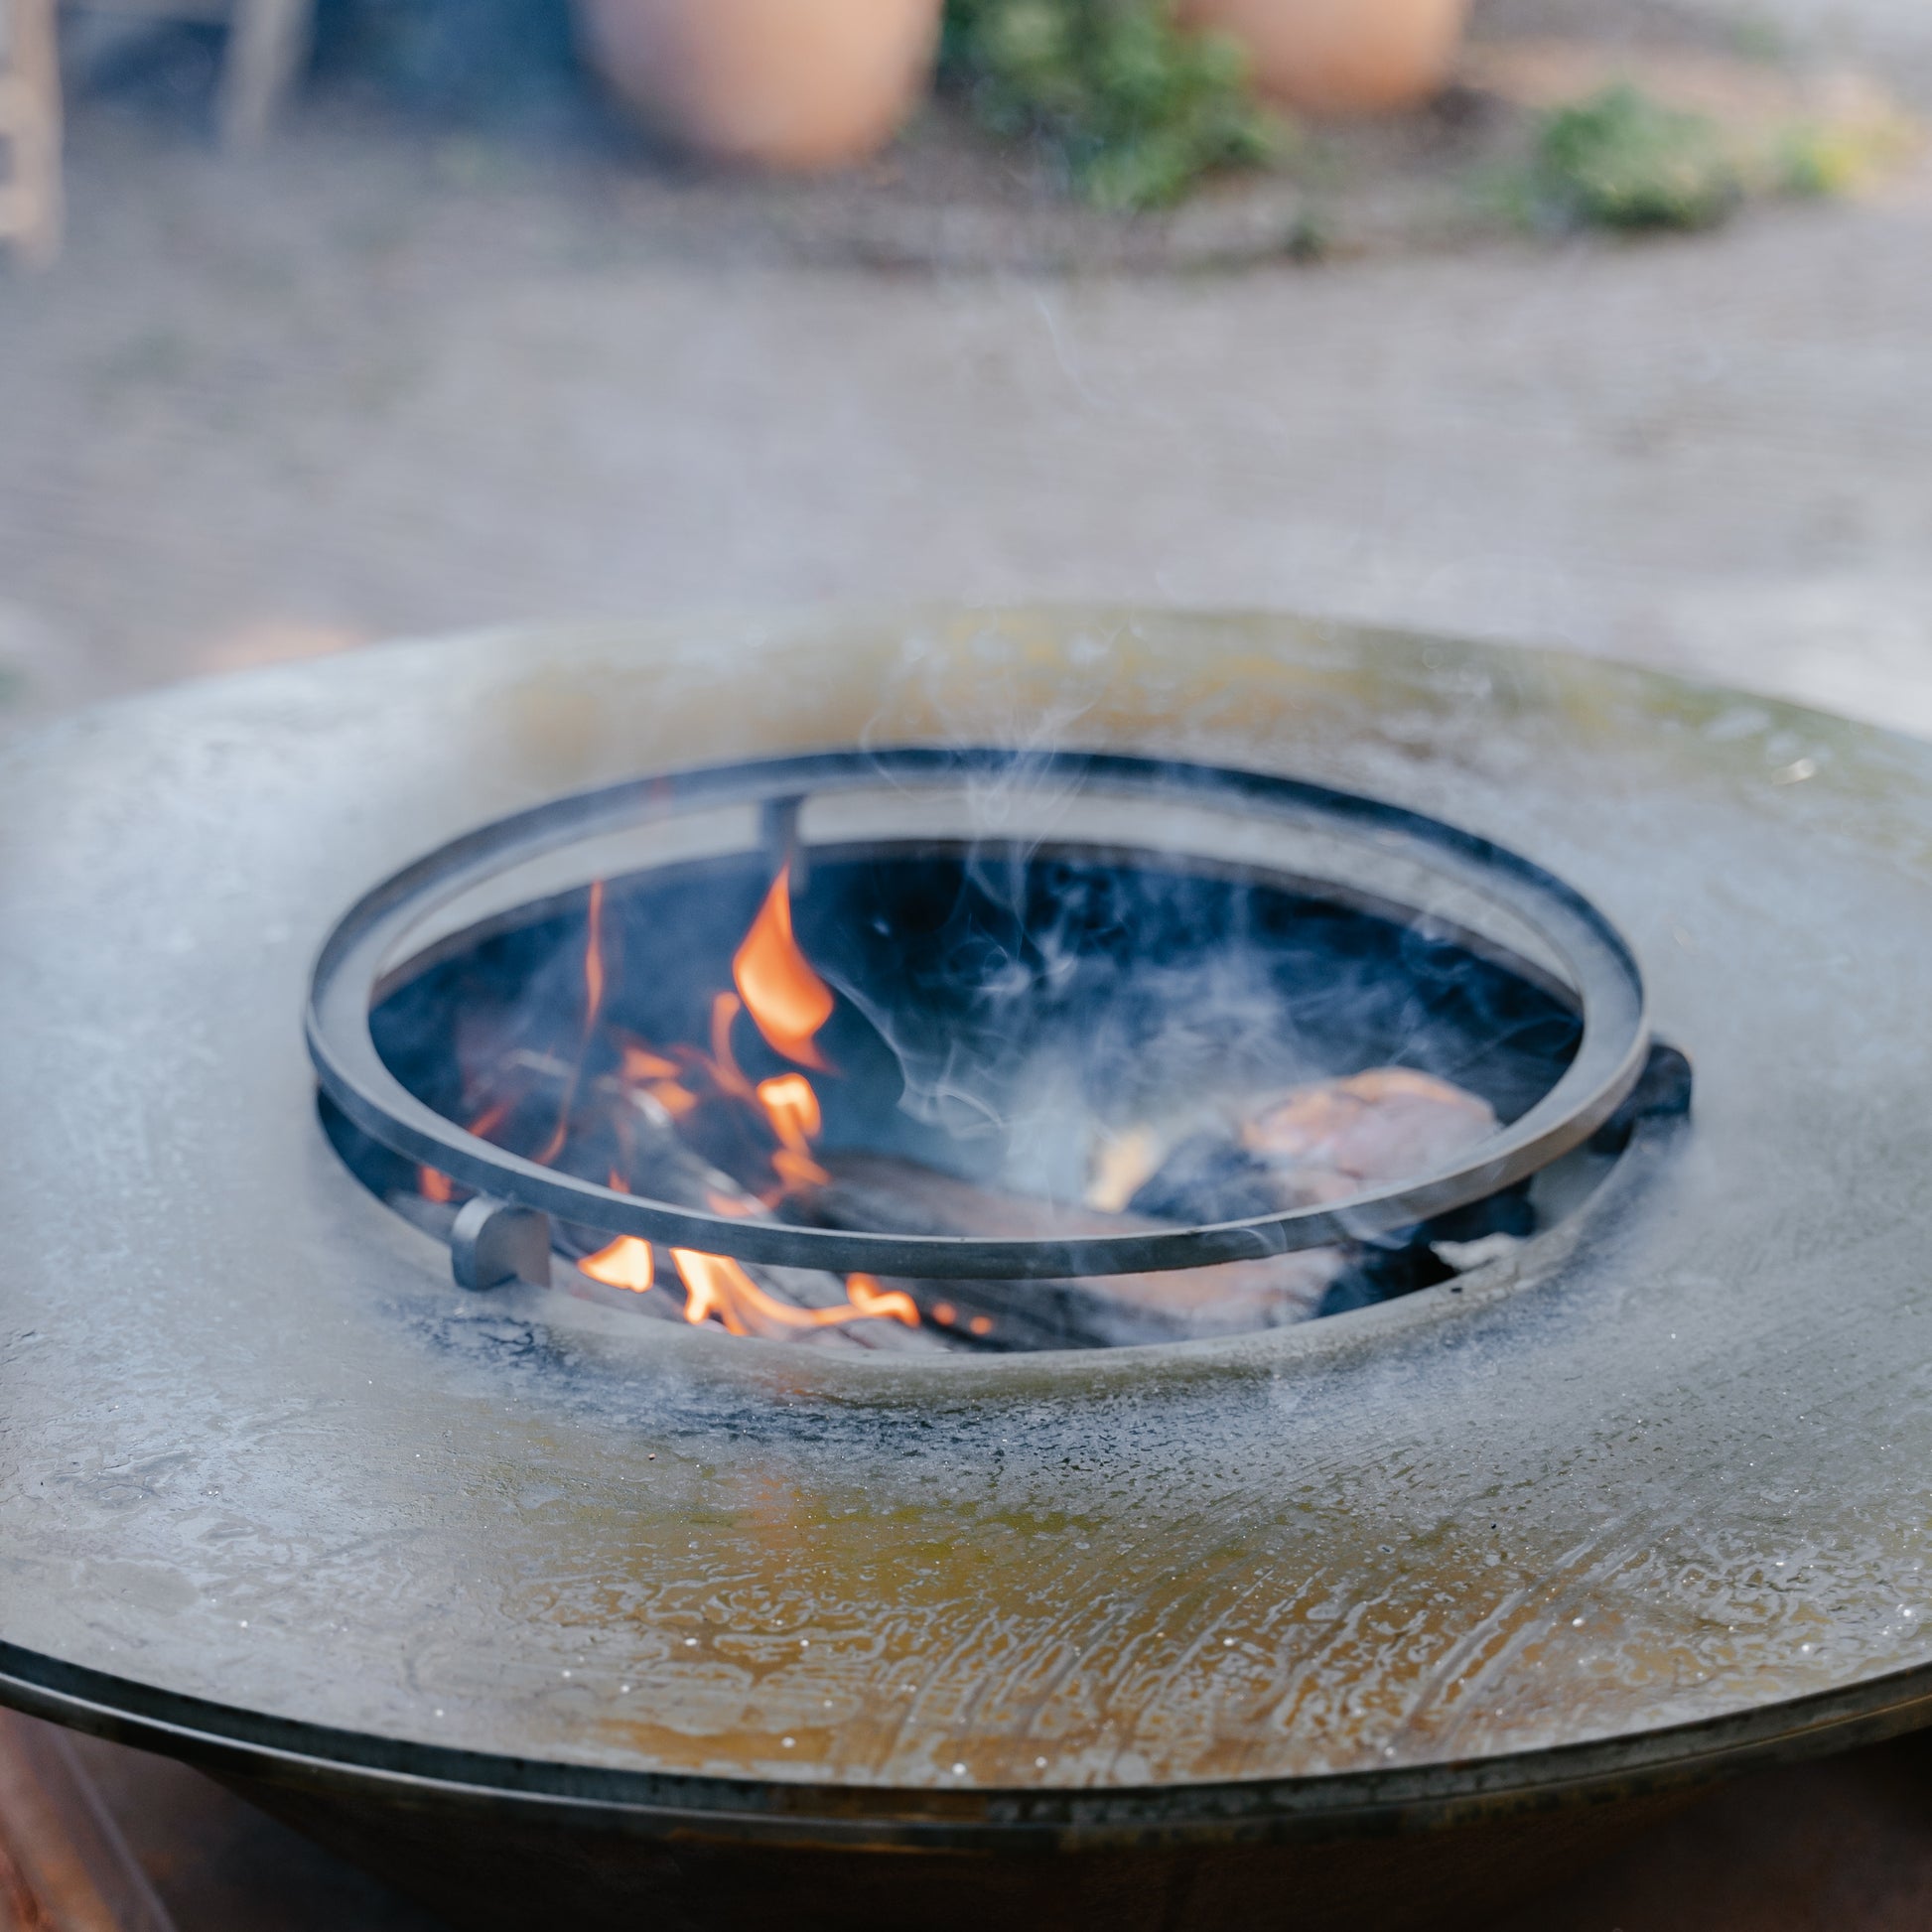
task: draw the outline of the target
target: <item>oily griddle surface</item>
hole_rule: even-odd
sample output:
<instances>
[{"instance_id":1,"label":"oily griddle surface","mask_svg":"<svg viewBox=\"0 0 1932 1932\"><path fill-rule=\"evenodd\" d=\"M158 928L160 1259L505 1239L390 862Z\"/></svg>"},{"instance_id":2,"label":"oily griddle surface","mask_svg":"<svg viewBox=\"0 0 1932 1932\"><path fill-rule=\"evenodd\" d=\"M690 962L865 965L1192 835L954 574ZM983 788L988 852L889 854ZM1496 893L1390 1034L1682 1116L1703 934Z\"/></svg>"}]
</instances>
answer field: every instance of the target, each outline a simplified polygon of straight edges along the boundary
<instances>
[{"instance_id":1,"label":"oily griddle surface","mask_svg":"<svg viewBox=\"0 0 1932 1932\"><path fill-rule=\"evenodd\" d=\"M1932 753L1879 733L1611 667L1262 620L930 616L472 639L380 651L177 691L81 718L9 753L0 779L0 1542L7 1696L366 1768L662 1803L893 1819L903 1833L1085 1829L1078 1793L1113 1793L1111 1819L1264 1821L1672 1770L1725 1751L1915 1720L1927 1656L1921 1564L1932 1330L1924 1178L1932 1149ZM1052 701L1076 702L1081 742L1267 766L1387 795L1497 837L1574 880L1632 934L1652 979L1659 1031L1698 1062L1695 1124L1642 1140L1592 1204L1502 1274L1294 1330L1161 1349L930 1363L807 1360L527 1292L461 1296L438 1249L362 1192L318 1131L298 1021L314 948L352 896L437 841L539 798L668 764L852 742L993 737Z\"/></svg>"}]
</instances>

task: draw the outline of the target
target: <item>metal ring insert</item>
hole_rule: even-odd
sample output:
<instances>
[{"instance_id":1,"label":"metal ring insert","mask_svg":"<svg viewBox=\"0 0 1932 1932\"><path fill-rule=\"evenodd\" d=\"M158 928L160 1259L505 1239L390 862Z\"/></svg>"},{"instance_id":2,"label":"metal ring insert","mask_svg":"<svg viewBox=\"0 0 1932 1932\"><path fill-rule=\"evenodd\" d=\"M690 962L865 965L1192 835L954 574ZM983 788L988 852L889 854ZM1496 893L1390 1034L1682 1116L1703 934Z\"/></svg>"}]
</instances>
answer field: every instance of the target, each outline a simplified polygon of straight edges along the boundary
<instances>
[{"instance_id":1,"label":"metal ring insert","mask_svg":"<svg viewBox=\"0 0 1932 1932\"><path fill-rule=\"evenodd\" d=\"M1510 1187L1587 1140L1633 1092L1652 1043L1643 979L1631 949L1605 915L1573 888L1527 859L1475 835L1397 805L1287 776L1079 750L1044 754L913 747L811 755L651 776L553 801L459 838L381 883L346 912L323 947L313 973L305 1030L321 1087L355 1125L385 1146L504 1204L542 1211L591 1229L759 1262L930 1279L1048 1279L1189 1269L1316 1247L1409 1226ZM541 1166L471 1135L408 1092L379 1056L369 1018L395 963L440 908L526 861L628 830L666 824L724 804L756 807L762 823L798 837L798 804L821 794L890 791L899 800L996 782L1023 762L1029 779L1065 794L1206 805L1285 839L1292 833L1354 847L1434 880L1446 897L1488 906L1533 940L1553 968L1522 959L1521 969L1558 984L1583 1021L1577 1052L1555 1085L1522 1116L1443 1169L1337 1202L1193 1227L1061 1239L990 1239L833 1230L738 1219L622 1192Z\"/></svg>"}]
</instances>

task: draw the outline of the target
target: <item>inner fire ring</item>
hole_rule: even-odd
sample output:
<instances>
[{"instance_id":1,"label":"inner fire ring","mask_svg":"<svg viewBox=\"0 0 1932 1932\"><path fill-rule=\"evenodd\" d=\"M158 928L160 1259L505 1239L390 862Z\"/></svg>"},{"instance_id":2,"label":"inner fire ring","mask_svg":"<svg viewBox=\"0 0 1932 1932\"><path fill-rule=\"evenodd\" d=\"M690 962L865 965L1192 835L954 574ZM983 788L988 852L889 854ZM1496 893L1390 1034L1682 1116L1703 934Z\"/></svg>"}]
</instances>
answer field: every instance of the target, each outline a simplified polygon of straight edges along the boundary
<instances>
[{"instance_id":1,"label":"inner fire ring","mask_svg":"<svg viewBox=\"0 0 1932 1932\"><path fill-rule=\"evenodd\" d=\"M1643 979L1631 950L1609 920L1578 891L1521 856L1443 822L1374 798L1258 772L1117 755L909 748L810 755L651 776L550 802L458 839L377 885L334 928L314 967L306 1035L323 1092L353 1126L393 1153L477 1193L467 1210L473 1266L477 1229L522 1217L553 1216L575 1228L747 1262L938 1281L1035 1281L1198 1269L1389 1235L1500 1194L1588 1141L1633 1093L1652 1049ZM758 857L778 878L845 856L937 851L1059 854L1232 880L1357 911L1491 963L1575 1014L1575 1049L1547 1091L1478 1142L1423 1173L1314 1204L1127 1232L1049 1232L1035 1239L804 1225L709 1210L652 1193L646 1173L630 1192L523 1156L467 1130L406 1085L378 1045L371 1018L394 992L462 949L615 882Z\"/></svg>"}]
</instances>

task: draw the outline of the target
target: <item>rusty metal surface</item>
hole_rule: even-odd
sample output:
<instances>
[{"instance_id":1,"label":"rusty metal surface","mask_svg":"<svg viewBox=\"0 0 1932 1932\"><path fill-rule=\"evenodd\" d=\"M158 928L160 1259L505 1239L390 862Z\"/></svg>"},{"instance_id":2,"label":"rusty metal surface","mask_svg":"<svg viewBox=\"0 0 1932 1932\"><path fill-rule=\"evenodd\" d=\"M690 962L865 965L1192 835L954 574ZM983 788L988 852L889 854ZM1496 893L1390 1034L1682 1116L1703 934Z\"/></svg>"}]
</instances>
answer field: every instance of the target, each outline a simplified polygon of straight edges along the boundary
<instances>
[{"instance_id":1,"label":"rusty metal surface","mask_svg":"<svg viewBox=\"0 0 1932 1932\"><path fill-rule=\"evenodd\" d=\"M183 1764L0 1712L0 1843L13 1883L0 1882L0 1932L438 1932L438 1922Z\"/></svg>"},{"instance_id":2,"label":"rusty metal surface","mask_svg":"<svg viewBox=\"0 0 1932 1932\"><path fill-rule=\"evenodd\" d=\"M1923 1738L1909 1738L1832 1759L1739 1779L1489 1928L1489 1932L1921 1932L1932 1920L1932 1751Z\"/></svg>"},{"instance_id":3,"label":"rusty metal surface","mask_svg":"<svg viewBox=\"0 0 1932 1932\"><path fill-rule=\"evenodd\" d=\"M310 1779L630 1807L732 1833L1060 1846L1159 1833L1232 1838L1707 1771L1730 1752L1798 1749L1927 1716L1923 1536L1932 1300L1923 1179L1932 1151L1932 752L1869 730L1600 665L1265 620L1055 614L990 620L938 615L467 638L190 688L82 718L7 753L0 782L0 1563L7 1698ZM1581 1217L1485 1276L1294 1331L1078 1358L810 1360L520 1292L457 1295L442 1251L361 1192L320 1135L299 1025L306 969L334 915L373 879L478 823L561 792L691 760L848 744L1035 737L1044 716L1072 743L1273 768L1382 795L1506 842L1595 898L1639 948L1661 1031L1698 1061L1696 1124L1640 1146Z\"/></svg>"},{"instance_id":4,"label":"rusty metal surface","mask_svg":"<svg viewBox=\"0 0 1932 1932\"><path fill-rule=\"evenodd\" d=\"M160 1898L83 1766L69 1734L12 1713L0 1712L0 1932L179 1932L177 1921Z\"/></svg>"}]
</instances>

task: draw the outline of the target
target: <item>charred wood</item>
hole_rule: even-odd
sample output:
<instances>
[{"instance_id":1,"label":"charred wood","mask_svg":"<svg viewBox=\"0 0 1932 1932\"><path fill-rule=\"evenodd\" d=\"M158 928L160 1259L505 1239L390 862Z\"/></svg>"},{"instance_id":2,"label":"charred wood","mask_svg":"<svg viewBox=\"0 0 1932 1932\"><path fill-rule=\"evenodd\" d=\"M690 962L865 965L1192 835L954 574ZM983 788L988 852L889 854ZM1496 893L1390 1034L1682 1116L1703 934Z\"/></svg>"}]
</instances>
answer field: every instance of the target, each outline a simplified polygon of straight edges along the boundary
<instances>
[{"instance_id":1,"label":"charred wood","mask_svg":"<svg viewBox=\"0 0 1932 1932\"><path fill-rule=\"evenodd\" d=\"M983 1347L1021 1348L1119 1345L1240 1332L1308 1319L1347 1262L1339 1250L1321 1250L1188 1270L1093 1277L1077 1280L901 1282L928 1319ZM896 1157L848 1151L820 1158L831 1179L792 1197L793 1209L815 1225L915 1235L1042 1240L1147 1232L1169 1224L1144 1215L1118 1214L991 1189Z\"/></svg>"}]
</instances>

